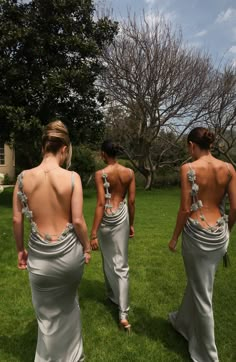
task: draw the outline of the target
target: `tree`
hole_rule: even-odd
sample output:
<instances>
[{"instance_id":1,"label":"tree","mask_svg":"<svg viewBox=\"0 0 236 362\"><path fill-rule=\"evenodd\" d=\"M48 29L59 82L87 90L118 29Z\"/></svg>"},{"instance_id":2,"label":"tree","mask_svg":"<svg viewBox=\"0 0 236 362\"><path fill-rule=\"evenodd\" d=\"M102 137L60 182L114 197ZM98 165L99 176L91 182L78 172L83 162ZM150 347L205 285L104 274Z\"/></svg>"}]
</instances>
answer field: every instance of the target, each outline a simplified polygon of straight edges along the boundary
<instances>
[{"instance_id":1,"label":"tree","mask_svg":"<svg viewBox=\"0 0 236 362\"><path fill-rule=\"evenodd\" d=\"M216 135L216 140L213 151L221 155L236 167L236 71L234 67L227 65L223 71L215 73L214 82L213 81L209 92L206 96L205 104L202 109L204 116L206 125L211 129L213 129Z\"/></svg>"},{"instance_id":2,"label":"tree","mask_svg":"<svg viewBox=\"0 0 236 362\"><path fill-rule=\"evenodd\" d=\"M1 126L0 137L2 141L12 142L29 158L28 162L32 163L32 150L38 147L42 126L55 118L61 119L68 127L73 140L94 141L101 135L104 125L99 107L104 104L104 92L98 89L96 81L102 67L99 57L101 52L112 40L117 28L117 23L113 22L106 16L94 20L94 5L92 0L34 0L26 4L15 0L0 0L0 7L0 118Z\"/></svg>"},{"instance_id":3,"label":"tree","mask_svg":"<svg viewBox=\"0 0 236 362\"><path fill-rule=\"evenodd\" d=\"M170 24L161 18L151 26L147 21L144 14L140 22L129 16L128 21L122 24L120 33L112 42L111 46L105 49L103 53L103 60L106 68L102 75L102 84L106 90L110 101L110 108L107 112L113 126L120 130L120 140L125 146L126 154L136 167L146 177L146 189L150 189L156 169L160 166L161 161L167 162L163 157L166 151L162 151L162 157L156 158L153 154L153 148L156 144L161 130L178 135L173 143L170 139L165 149L175 148L177 161L178 157L178 141L188 127L200 118L199 106L202 95L208 88L211 82L212 65L209 57L196 50L184 47L181 32L173 31Z\"/></svg>"}]
</instances>

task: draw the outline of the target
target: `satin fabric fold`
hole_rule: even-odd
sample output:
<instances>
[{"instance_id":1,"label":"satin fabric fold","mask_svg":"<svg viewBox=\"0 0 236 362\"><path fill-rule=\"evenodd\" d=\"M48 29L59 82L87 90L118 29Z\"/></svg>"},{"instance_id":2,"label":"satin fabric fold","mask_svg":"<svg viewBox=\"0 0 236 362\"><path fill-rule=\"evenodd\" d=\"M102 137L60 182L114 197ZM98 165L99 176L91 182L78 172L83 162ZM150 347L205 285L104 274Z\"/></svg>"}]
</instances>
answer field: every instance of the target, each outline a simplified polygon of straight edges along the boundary
<instances>
[{"instance_id":1,"label":"satin fabric fold","mask_svg":"<svg viewBox=\"0 0 236 362\"><path fill-rule=\"evenodd\" d=\"M98 233L99 239L99 243L102 255L104 276L109 299L119 307L119 319L127 319L129 308L129 277L128 254L129 226L128 208L125 201L120 203L119 207L115 212L111 213L104 212L104 215Z\"/></svg>"},{"instance_id":2,"label":"satin fabric fold","mask_svg":"<svg viewBox=\"0 0 236 362\"><path fill-rule=\"evenodd\" d=\"M37 233L31 233L29 241L28 270L32 293L32 299L38 323L38 337L35 358L35 362L73 362L84 361L83 346L81 332L81 325L80 310L77 295L77 290L83 273L84 263L84 258L83 249L73 229L71 227L64 237L60 237L60 240L53 242L46 241Z\"/></svg>"},{"instance_id":3,"label":"satin fabric fold","mask_svg":"<svg viewBox=\"0 0 236 362\"><path fill-rule=\"evenodd\" d=\"M177 312L172 312L169 316L170 321L175 329L185 337L188 341L189 351L191 358L194 362L215 362L219 361L215 340L214 329L214 319L212 305L213 287L215 274L218 264L226 253L229 240L228 226L223 217L221 225L214 228L204 229L192 219L188 219L182 234L182 252L187 278L187 285L181 305Z\"/></svg>"}]
</instances>

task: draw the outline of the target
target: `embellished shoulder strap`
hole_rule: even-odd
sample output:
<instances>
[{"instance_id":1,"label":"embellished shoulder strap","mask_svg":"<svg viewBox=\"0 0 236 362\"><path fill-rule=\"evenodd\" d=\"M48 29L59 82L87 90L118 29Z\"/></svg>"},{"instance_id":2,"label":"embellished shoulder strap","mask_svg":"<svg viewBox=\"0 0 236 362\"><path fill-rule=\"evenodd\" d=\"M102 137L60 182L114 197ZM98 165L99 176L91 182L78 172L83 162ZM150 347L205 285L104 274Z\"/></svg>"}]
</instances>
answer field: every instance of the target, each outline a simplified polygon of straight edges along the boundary
<instances>
[{"instance_id":1,"label":"embellished shoulder strap","mask_svg":"<svg viewBox=\"0 0 236 362\"><path fill-rule=\"evenodd\" d=\"M192 168L190 163L188 163L189 171L188 169L187 176L189 181L193 184L195 183L196 177L196 173L194 169Z\"/></svg>"},{"instance_id":2,"label":"embellished shoulder strap","mask_svg":"<svg viewBox=\"0 0 236 362\"><path fill-rule=\"evenodd\" d=\"M103 171L105 170L102 170L102 174L103 184L105 192L105 198L106 202L105 205L105 209L113 208L112 207L112 206L110 202L111 196L111 194L109 190L110 184L107 179L107 174Z\"/></svg>"},{"instance_id":3,"label":"embellished shoulder strap","mask_svg":"<svg viewBox=\"0 0 236 362\"><path fill-rule=\"evenodd\" d=\"M18 197L20 200L22 204L22 214L24 214L32 223L33 214L31 210L29 209L28 204L28 200L26 194L24 193L23 186L23 181L24 171L23 171L18 175L17 180L19 190L17 193Z\"/></svg>"},{"instance_id":4,"label":"embellished shoulder strap","mask_svg":"<svg viewBox=\"0 0 236 362\"><path fill-rule=\"evenodd\" d=\"M23 171L18 175L17 179L18 187L21 192L23 192L23 181L24 171Z\"/></svg>"}]
</instances>

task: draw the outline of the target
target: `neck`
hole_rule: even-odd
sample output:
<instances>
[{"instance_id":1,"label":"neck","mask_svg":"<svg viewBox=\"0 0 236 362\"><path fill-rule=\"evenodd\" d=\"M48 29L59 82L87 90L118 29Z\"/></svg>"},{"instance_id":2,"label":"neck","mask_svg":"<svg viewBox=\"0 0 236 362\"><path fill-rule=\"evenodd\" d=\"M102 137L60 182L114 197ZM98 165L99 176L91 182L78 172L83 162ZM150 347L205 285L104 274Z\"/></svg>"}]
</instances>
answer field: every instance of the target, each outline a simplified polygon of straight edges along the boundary
<instances>
[{"instance_id":1,"label":"neck","mask_svg":"<svg viewBox=\"0 0 236 362\"><path fill-rule=\"evenodd\" d=\"M212 156L209 150L201 150L199 153L197 158L195 159L204 159L212 157Z\"/></svg>"},{"instance_id":2,"label":"neck","mask_svg":"<svg viewBox=\"0 0 236 362\"><path fill-rule=\"evenodd\" d=\"M107 165L113 165L117 163L117 160L113 158L107 158L106 161Z\"/></svg>"},{"instance_id":3,"label":"neck","mask_svg":"<svg viewBox=\"0 0 236 362\"><path fill-rule=\"evenodd\" d=\"M41 165L47 168L48 169L52 167L59 167L60 165L60 161L59 156L51 154L45 154L41 163Z\"/></svg>"}]
</instances>

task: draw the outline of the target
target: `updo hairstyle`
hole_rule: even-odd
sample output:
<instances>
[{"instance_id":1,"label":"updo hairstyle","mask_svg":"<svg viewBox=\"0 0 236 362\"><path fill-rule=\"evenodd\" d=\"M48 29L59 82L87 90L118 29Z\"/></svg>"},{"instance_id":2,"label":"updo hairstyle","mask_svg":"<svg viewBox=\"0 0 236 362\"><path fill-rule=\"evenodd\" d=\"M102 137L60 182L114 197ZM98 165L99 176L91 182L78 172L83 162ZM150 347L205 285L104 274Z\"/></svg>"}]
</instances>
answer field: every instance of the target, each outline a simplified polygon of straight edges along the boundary
<instances>
[{"instance_id":1,"label":"updo hairstyle","mask_svg":"<svg viewBox=\"0 0 236 362\"><path fill-rule=\"evenodd\" d=\"M67 127L59 120L58 120L51 122L47 125L45 127L43 131L42 139L42 143L43 153L51 153L55 155L60 149L63 145L68 147L68 153L66 159L66 166L67 170L70 167L72 154L72 148Z\"/></svg>"},{"instance_id":2,"label":"updo hairstyle","mask_svg":"<svg viewBox=\"0 0 236 362\"><path fill-rule=\"evenodd\" d=\"M202 127L197 127L193 129L192 129L189 134L187 140L188 143L192 142L196 144L200 147L200 149L206 150L210 149L211 144L214 142L215 138L215 137L214 133L213 133L207 129Z\"/></svg>"},{"instance_id":3,"label":"updo hairstyle","mask_svg":"<svg viewBox=\"0 0 236 362\"><path fill-rule=\"evenodd\" d=\"M115 144L110 140L104 140L104 141L101 146L101 151L105 152L109 157L115 158L119 152L121 150L119 145Z\"/></svg>"}]
</instances>

